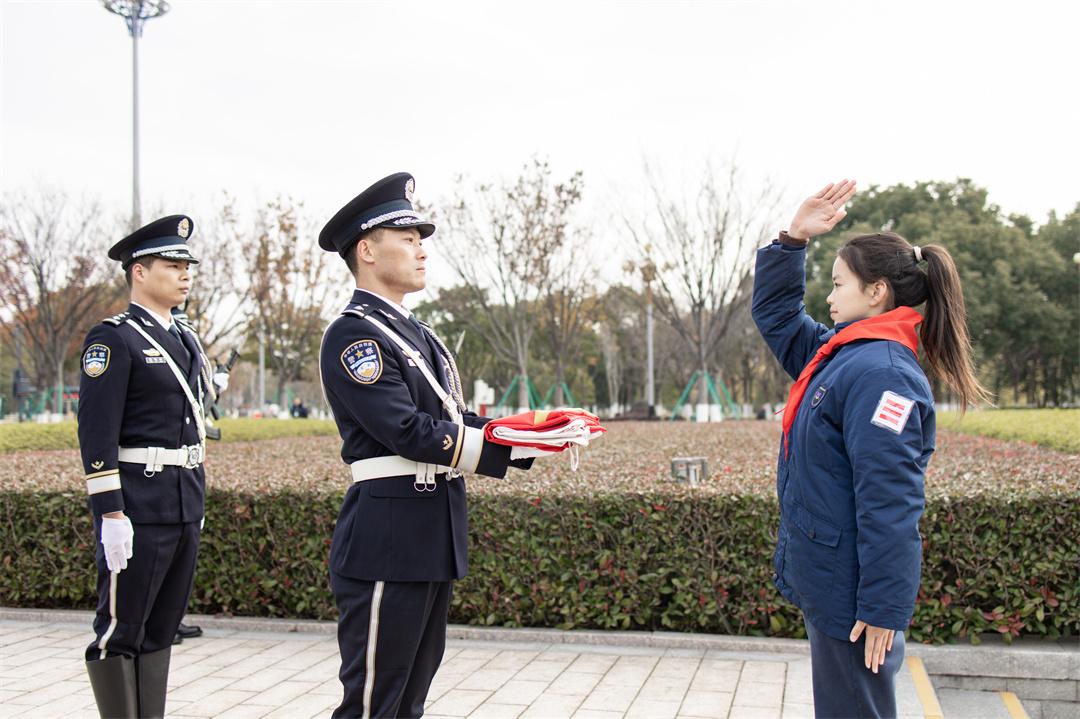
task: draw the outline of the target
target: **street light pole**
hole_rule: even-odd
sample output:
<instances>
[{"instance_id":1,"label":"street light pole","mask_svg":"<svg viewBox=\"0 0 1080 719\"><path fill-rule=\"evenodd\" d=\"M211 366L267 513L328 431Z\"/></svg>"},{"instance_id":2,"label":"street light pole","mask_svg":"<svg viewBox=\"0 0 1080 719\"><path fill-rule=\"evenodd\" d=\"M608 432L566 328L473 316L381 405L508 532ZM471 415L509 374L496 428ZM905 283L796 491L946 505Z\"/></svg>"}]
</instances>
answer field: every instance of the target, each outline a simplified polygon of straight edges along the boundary
<instances>
[{"instance_id":1,"label":"street light pole","mask_svg":"<svg viewBox=\"0 0 1080 719\"><path fill-rule=\"evenodd\" d=\"M648 416L651 420L655 415L654 357L653 322L653 306L651 285L655 277L655 266L651 261L647 261L641 268L643 279L645 283L646 295L647 372L646 383L646 400L648 407Z\"/></svg>"},{"instance_id":2,"label":"street light pole","mask_svg":"<svg viewBox=\"0 0 1080 719\"><path fill-rule=\"evenodd\" d=\"M131 230L141 227L141 215L139 159L138 41L142 33L145 21L165 14L170 8L169 4L163 0L101 0L103 7L110 12L123 17L132 38L133 77L133 152L132 156L133 166L132 175L133 181Z\"/></svg>"}]
</instances>

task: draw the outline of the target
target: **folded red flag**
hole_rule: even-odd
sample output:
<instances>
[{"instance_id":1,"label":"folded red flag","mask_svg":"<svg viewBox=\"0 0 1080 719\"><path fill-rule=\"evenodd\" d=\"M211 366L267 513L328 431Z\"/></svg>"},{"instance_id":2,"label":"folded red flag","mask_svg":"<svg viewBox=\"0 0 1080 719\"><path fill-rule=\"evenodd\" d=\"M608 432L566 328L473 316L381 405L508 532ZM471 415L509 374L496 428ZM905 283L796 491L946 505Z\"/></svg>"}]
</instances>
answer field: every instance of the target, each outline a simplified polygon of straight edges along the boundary
<instances>
[{"instance_id":1,"label":"folded red flag","mask_svg":"<svg viewBox=\"0 0 1080 719\"><path fill-rule=\"evenodd\" d=\"M561 451L573 445L586 445L607 430L600 425L598 417L582 410L573 408L569 409L531 411L493 420L484 426L485 440L508 446L529 447L555 452Z\"/></svg>"}]
</instances>

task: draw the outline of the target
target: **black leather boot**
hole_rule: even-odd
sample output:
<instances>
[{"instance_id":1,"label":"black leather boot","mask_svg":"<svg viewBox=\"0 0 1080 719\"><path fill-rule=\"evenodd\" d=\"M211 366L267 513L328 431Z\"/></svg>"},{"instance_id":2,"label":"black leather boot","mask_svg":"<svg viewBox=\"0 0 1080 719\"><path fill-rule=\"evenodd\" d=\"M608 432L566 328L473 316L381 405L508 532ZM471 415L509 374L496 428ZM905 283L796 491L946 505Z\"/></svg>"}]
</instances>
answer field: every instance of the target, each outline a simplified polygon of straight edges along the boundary
<instances>
[{"instance_id":1,"label":"black leather boot","mask_svg":"<svg viewBox=\"0 0 1080 719\"><path fill-rule=\"evenodd\" d=\"M138 701L136 675L134 660L128 657L118 655L99 660L86 661L86 666L100 716L104 719L129 719L138 716Z\"/></svg>"},{"instance_id":2,"label":"black leather boot","mask_svg":"<svg viewBox=\"0 0 1080 719\"><path fill-rule=\"evenodd\" d=\"M139 706L138 717L149 719L161 719L165 712L167 682L171 653L171 647L150 653L141 655L136 659L136 672L138 692L138 702Z\"/></svg>"}]
</instances>

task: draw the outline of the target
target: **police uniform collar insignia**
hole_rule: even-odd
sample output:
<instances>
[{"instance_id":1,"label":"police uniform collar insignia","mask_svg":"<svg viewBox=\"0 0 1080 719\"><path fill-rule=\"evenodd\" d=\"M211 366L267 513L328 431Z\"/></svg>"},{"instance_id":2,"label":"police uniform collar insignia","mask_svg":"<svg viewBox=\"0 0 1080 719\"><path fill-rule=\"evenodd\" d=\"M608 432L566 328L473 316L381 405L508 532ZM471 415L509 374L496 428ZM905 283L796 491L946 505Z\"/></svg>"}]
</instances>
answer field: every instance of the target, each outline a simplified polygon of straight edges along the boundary
<instances>
[{"instance_id":1,"label":"police uniform collar insignia","mask_svg":"<svg viewBox=\"0 0 1080 719\"><path fill-rule=\"evenodd\" d=\"M96 460L98 461L91 462L91 467L96 470L96 469L100 469L104 464L104 462L100 460Z\"/></svg>"},{"instance_id":2,"label":"police uniform collar insignia","mask_svg":"<svg viewBox=\"0 0 1080 719\"><path fill-rule=\"evenodd\" d=\"M138 318L140 319L145 326L153 327L153 323L149 320L143 317Z\"/></svg>"}]
</instances>

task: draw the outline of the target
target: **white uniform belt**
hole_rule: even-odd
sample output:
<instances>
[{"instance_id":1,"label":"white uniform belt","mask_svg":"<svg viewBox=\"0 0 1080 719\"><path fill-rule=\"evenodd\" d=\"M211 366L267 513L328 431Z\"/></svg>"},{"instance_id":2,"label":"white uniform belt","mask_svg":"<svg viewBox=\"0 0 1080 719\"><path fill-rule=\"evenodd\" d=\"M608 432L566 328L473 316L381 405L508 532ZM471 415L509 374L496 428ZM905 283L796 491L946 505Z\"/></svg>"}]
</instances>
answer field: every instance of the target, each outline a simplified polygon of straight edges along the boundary
<instances>
[{"instance_id":1,"label":"white uniform belt","mask_svg":"<svg viewBox=\"0 0 1080 719\"><path fill-rule=\"evenodd\" d=\"M414 476L414 487L419 491L435 491L435 475L449 473L453 470L448 466L416 462L397 455L393 455L354 461L350 466L352 477L354 483L377 479L404 476Z\"/></svg>"},{"instance_id":2,"label":"white uniform belt","mask_svg":"<svg viewBox=\"0 0 1080 719\"><path fill-rule=\"evenodd\" d=\"M145 464L144 475L162 471L166 465L171 466L177 466L191 469L196 467L203 462L206 447L202 444L171 449L160 447L136 448L119 448L118 461L128 463Z\"/></svg>"}]
</instances>

